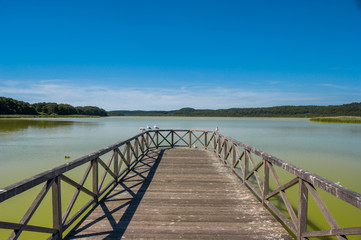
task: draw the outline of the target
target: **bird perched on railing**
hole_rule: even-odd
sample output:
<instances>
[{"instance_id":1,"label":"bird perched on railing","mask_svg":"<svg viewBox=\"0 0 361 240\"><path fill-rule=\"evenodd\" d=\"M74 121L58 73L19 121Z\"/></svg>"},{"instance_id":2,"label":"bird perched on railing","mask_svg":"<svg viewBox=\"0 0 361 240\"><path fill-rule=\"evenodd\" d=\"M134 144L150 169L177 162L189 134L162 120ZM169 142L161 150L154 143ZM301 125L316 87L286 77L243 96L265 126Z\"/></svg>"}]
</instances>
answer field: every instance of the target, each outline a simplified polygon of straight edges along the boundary
<instances>
[{"instance_id":1,"label":"bird perched on railing","mask_svg":"<svg viewBox=\"0 0 361 240\"><path fill-rule=\"evenodd\" d=\"M143 132L144 130L145 132L145 128L144 127L140 127L139 130Z\"/></svg>"},{"instance_id":2,"label":"bird perched on railing","mask_svg":"<svg viewBox=\"0 0 361 240\"><path fill-rule=\"evenodd\" d=\"M155 125L154 124L154 129L159 129L159 127L158 127Z\"/></svg>"},{"instance_id":3,"label":"bird perched on railing","mask_svg":"<svg viewBox=\"0 0 361 240\"><path fill-rule=\"evenodd\" d=\"M147 130L151 130L151 127L147 126L146 128Z\"/></svg>"}]
</instances>

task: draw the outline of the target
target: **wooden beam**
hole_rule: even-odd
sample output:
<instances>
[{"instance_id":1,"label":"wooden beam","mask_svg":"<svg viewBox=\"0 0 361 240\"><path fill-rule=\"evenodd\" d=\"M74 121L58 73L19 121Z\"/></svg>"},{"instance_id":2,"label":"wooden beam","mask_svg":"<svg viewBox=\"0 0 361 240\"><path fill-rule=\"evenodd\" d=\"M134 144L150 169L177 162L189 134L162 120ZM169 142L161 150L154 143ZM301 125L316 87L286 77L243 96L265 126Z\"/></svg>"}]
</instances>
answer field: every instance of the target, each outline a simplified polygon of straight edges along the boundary
<instances>
[{"instance_id":1,"label":"wooden beam","mask_svg":"<svg viewBox=\"0 0 361 240\"><path fill-rule=\"evenodd\" d=\"M59 240L62 239L63 228L62 221L62 212L61 193L61 180L59 175L58 177L56 177L54 182L52 185L52 195L53 223L53 228L58 230L58 238Z\"/></svg>"},{"instance_id":2,"label":"wooden beam","mask_svg":"<svg viewBox=\"0 0 361 240\"><path fill-rule=\"evenodd\" d=\"M37 226L31 225L25 225L17 223L12 223L0 221L0 229L7 229L14 230L18 231L19 229L23 228L24 231L28 231L46 233L50 233L54 234L58 232L58 230L53 228L49 228Z\"/></svg>"},{"instance_id":3,"label":"wooden beam","mask_svg":"<svg viewBox=\"0 0 361 240\"><path fill-rule=\"evenodd\" d=\"M296 236L298 240L306 240L306 239L303 234L307 232L307 218L308 204L308 191L303 180L299 178L299 190L298 209L298 219L297 234Z\"/></svg>"},{"instance_id":4,"label":"wooden beam","mask_svg":"<svg viewBox=\"0 0 361 240\"><path fill-rule=\"evenodd\" d=\"M354 228L349 228L335 229L318 231L306 232L302 234L302 237L306 238L307 237L317 237L328 236L347 235L361 235L361 227L352 227Z\"/></svg>"},{"instance_id":5,"label":"wooden beam","mask_svg":"<svg viewBox=\"0 0 361 240\"><path fill-rule=\"evenodd\" d=\"M25 227L30 220L33 215L39 206L49 190L52 186L55 180L56 179L54 179L47 181L47 182L43 187L29 208L25 214L22 218L19 223L19 224L23 225L18 229L14 230L14 231L9 238L14 240L18 239L21 234L25 228Z\"/></svg>"}]
</instances>

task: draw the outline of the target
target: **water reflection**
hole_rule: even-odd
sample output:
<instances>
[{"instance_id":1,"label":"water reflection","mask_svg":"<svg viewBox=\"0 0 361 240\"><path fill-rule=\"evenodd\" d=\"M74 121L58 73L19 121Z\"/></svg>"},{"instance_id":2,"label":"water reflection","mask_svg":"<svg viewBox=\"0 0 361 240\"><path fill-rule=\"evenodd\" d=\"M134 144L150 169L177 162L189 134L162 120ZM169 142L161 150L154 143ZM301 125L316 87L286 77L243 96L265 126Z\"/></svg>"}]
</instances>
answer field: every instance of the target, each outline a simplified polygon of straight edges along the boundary
<instances>
[{"instance_id":1,"label":"water reflection","mask_svg":"<svg viewBox=\"0 0 361 240\"><path fill-rule=\"evenodd\" d=\"M79 125L80 124L85 125L83 124L90 125L96 125L96 123L92 122L83 122L67 120L48 120L26 119L0 119L0 135L7 135L11 133L20 132L33 128L34 129L40 129L63 128L68 128L74 125L75 124Z\"/></svg>"}]
</instances>

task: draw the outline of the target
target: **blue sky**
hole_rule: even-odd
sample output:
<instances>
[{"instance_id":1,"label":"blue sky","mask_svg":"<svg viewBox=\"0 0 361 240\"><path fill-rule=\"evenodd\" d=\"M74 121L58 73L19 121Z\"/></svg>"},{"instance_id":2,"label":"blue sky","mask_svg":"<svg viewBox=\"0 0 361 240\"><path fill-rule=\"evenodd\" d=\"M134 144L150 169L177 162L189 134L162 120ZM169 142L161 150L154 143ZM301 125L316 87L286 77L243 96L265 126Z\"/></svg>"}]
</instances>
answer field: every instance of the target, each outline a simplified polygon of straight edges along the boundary
<instances>
[{"instance_id":1,"label":"blue sky","mask_svg":"<svg viewBox=\"0 0 361 240\"><path fill-rule=\"evenodd\" d=\"M171 110L186 107L215 109L237 107L261 107L285 105L330 105L361 102L361 0L328 0L278 1L257 0L247 1L211 0L125 1L119 0L97 1L36 1L0 0L0 96L10 97L29 102L55 102L76 105L94 105L110 110L122 109Z\"/></svg>"}]
</instances>

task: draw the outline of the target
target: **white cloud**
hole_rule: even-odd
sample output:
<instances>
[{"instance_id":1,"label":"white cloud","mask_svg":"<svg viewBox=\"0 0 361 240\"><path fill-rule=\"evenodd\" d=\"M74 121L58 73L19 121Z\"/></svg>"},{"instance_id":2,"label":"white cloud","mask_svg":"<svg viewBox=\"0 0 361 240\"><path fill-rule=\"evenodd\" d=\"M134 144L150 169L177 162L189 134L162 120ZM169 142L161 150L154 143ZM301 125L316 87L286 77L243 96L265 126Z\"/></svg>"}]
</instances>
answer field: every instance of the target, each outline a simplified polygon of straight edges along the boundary
<instances>
[{"instance_id":1,"label":"white cloud","mask_svg":"<svg viewBox=\"0 0 361 240\"><path fill-rule=\"evenodd\" d=\"M332 84L320 84L320 86L331 88L335 89L344 90L352 90L352 88L348 86L343 86Z\"/></svg>"},{"instance_id":2,"label":"white cloud","mask_svg":"<svg viewBox=\"0 0 361 240\"><path fill-rule=\"evenodd\" d=\"M90 86L78 85L67 81L53 80L32 83L16 82L15 81L0 83L0 95L34 103L35 102L48 102L67 103L76 106L84 106L89 105L98 106L108 110L173 110L185 107L190 107L204 109L213 109L239 107L260 107L282 105L289 105L312 104L320 99L307 94L280 92L251 89L247 88L241 89L230 89L219 87L215 88L205 87L180 87L175 89L161 88L124 88L114 87L110 85L104 86L96 85Z\"/></svg>"}]
</instances>

